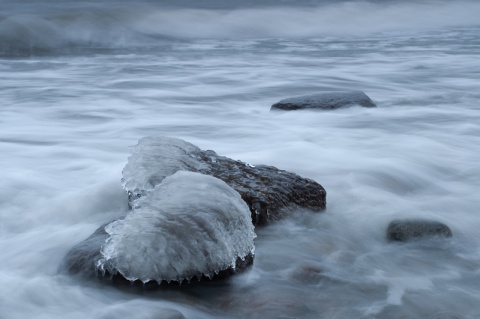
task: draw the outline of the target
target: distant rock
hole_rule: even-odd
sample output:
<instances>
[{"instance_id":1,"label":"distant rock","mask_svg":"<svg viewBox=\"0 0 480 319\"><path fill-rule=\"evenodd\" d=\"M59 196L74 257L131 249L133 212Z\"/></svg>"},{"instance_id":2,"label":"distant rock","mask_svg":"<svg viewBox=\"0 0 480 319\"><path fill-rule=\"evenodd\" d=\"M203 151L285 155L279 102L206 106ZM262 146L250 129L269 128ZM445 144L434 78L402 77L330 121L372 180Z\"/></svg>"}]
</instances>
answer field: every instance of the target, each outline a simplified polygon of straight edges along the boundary
<instances>
[{"instance_id":1,"label":"distant rock","mask_svg":"<svg viewBox=\"0 0 480 319\"><path fill-rule=\"evenodd\" d=\"M214 177L192 172L180 171L167 177L147 195L138 200L137 206L124 216L102 226L89 238L72 248L66 257L61 269L74 274L107 276L119 276L132 282L139 281L146 283L152 281L157 283L189 281L193 278L211 277L243 270L253 262L255 232L250 219L250 211L238 193L224 182Z\"/></svg>"},{"instance_id":2,"label":"distant rock","mask_svg":"<svg viewBox=\"0 0 480 319\"><path fill-rule=\"evenodd\" d=\"M447 238L452 236L452 232L448 226L440 222L428 220L418 219L407 219L403 220L395 220L391 222L388 226L387 231L387 239L391 241L407 241L424 238L431 237L442 237Z\"/></svg>"},{"instance_id":3,"label":"distant rock","mask_svg":"<svg viewBox=\"0 0 480 319\"><path fill-rule=\"evenodd\" d=\"M218 155L213 151L203 151L196 146L180 139L165 137L147 137L141 139L136 146L131 147L131 155L123 171L124 188L128 191L131 205L134 208L136 199L145 195L165 178L179 170L191 171L213 176L222 180L238 192L249 207L252 215L252 221L254 225L264 225L270 221L280 219L287 214L299 208L317 211L324 209L326 205L326 191L321 185L312 180L301 177L293 173L281 170L271 166L259 165L255 166Z\"/></svg>"},{"instance_id":4,"label":"distant rock","mask_svg":"<svg viewBox=\"0 0 480 319\"><path fill-rule=\"evenodd\" d=\"M289 111L293 110L310 109L316 109L329 110L356 105L359 105L365 107L376 107L375 103L364 93L359 91L353 91L351 92L329 92L295 97L284 99L272 105L271 110L285 110Z\"/></svg>"}]
</instances>

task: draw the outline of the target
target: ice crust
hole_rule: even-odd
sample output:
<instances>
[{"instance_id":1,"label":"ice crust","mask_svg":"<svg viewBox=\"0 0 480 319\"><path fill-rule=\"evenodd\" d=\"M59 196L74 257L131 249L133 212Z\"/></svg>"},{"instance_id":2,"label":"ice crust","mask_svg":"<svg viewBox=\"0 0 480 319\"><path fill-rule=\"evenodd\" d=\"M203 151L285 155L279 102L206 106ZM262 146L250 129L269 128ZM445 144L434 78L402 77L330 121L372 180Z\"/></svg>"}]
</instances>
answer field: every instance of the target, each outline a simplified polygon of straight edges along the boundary
<instances>
[{"instance_id":1,"label":"ice crust","mask_svg":"<svg viewBox=\"0 0 480 319\"><path fill-rule=\"evenodd\" d=\"M97 263L98 269L112 273L118 272L128 280L155 281L181 281L204 275L210 278L220 271L230 268L234 268L237 258L243 258L254 253L254 227L251 222L249 209L238 193L224 182L214 177L193 172L179 171L170 176L162 176L172 167L168 167L159 175L146 173L154 171L151 167L142 167L144 180L139 181L129 177L127 183L135 188L153 178L163 178L162 182L151 190L148 195L137 200L136 207L131 210L125 218L108 224L105 229L109 236L101 249L102 258ZM134 152L132 156L152 156L150 150L155 141L144 139L147 144L141 154ZM126 171L130 177L131 165ZM184 165L190 165L187 157ZM192 147L186 143L182 147Z\"/></svg>"},{"instance_id":2,"label":"ice crust","mask_svg":"<svg viewBox=\"0 0 480 319\"><path fill-rule=\"evenodd\" d=\"M152 137L145 137L139 140L138 145L130 147L131 155L123 171L123 185L126 191L136 197L143 196L150 191L157 185L161 183L165 177L169 176L180 170L191 171L196 171L209 168L205 164L200 162L195 156L196 153L200 153L202 151L196 146L180 139L165 137L158 138Z\"/></svg>"}]
</instances>

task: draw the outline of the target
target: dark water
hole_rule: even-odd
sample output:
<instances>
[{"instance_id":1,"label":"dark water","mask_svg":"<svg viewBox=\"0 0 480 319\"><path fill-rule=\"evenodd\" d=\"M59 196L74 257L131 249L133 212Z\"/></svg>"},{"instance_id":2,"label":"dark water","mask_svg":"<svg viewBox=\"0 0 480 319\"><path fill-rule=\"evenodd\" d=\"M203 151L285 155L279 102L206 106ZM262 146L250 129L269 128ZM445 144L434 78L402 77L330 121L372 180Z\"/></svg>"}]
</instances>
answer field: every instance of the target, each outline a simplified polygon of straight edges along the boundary
<instances>
[{"instance_id":1,"label":"dark water","mask_svg":"<svg viewBox=\"0 0 480 319\"><path fill-rule=\"evenodd\" d=\"M0 202L0 318L251 318L480 318L480 278L479 221L480 153L479 77L480 31L478 16L480 4L470 1L397 2L393 1L241 2L143 2L134 4L127 2L1 1L0 12L0 164L3 169ZM251 270L226 282L150 292L120 289L57 274L57 267L68 249L91 234L100 225L128 209L120 178L129 155L128 146L149 135L166 135L182 138L201 147L245 162L273 165L319 181L327 190L327 209L322 215L305 212L256 232L256 260ZM334 90L362 90L379 105L375 110L357 107L328 112L269 113L270 105L285 97ZM452 227L453 240L392 244L385 240L385 227L394 218L418 216L439 220Z\"/></svg>"}]
</instances>

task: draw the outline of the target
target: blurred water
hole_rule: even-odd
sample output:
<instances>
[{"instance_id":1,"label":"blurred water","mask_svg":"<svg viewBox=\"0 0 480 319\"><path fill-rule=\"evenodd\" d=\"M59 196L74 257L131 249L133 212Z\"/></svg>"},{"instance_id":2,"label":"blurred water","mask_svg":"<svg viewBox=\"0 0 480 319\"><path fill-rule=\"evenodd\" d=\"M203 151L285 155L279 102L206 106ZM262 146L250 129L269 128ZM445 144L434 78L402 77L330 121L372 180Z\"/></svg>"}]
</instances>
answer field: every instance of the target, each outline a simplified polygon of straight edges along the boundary
<instances>
[{"instance_id":1,"label":"blurred water","mask_svg":"<svg viewBox=\"0 0 480 319\"><path fill-rule=\"evenodd\" d=\"M477 1L465 0L451 2L439 0L433 1L366 1L318 0L280 1L266 0L232 1L204 0L195 2L166 0L159 3L152 0L137 1L134 6L121 0L87 1L59 0L25 0L15 1L1 0L0 23L0 56L18 56L109 52L114 49L137 53L139 49L147 50L153 46L157 49L160 44L170 47L169 40L202 39L279 38L320 38L332 36L352 36L363 37L370 34L404 31L416 32L468 26L478 26L478 14L480 5ZM478 45L476 38L473 44Z\"/></svg>"},{"instance_id":2,"label":"blurred water","mask_svg":"<svg viewBox=\"0 0 480 319\"><path fill-rule=\"evenodd\" d=\"M111 12L105 4L80 3L73 11L71 2L9 4L0 14L0 81L0 165L3 171L0 202L0 318L116 318L127 315L143 318L480 318L480 266L478 200L480 181L480 101L479 28L473 25L478 5L473 2L397 3L392 1L315 4L309 7L226 10L170 8L168 30L155 19L165 20L160 9L152 2L129 13L124 3ZM257 231L256 258L251 270L226 282L150 292L124 290L57 274L58 265L70 247L89 236L98 226L128 209L126 195L121 186L121 172L129 155L128 147L147 135L166 135L184 139L203 148L246 162L273 165L319 181L327 190L327 210L319 215L306 212ZM377 109L351 108L326 112L269 112L270 105L283 98L329 90L362 90L378 104ZM446 222L454 231L451 242L431 241L399 245L386 243L385 230L389 220L414 215ZM323 28L331 22L321 18L334 11L340 15L332 26L345 24L339 32ZM299 27L278 23L267 29L271 21L285 21L279 14ZM352 7L365 14L349 20ZM37 26L46 24L56 37ZM189 22L177 29L178 19ZM190 20L205 14L207 20ZM76 25L68 14L79 17ZM142 10L150 15L134 16ZM83 10L89 18L76 14Z\"/></svg>"}]
</instances>

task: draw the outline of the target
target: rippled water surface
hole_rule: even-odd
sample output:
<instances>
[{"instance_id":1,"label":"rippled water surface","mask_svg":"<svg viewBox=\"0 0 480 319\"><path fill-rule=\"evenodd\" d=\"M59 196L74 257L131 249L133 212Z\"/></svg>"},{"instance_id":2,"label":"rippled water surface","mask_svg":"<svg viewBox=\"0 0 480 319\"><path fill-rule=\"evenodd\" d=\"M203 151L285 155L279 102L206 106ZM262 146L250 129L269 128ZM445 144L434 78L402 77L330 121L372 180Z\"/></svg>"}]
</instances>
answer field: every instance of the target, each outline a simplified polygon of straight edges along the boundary
<instances>
[{"instance_id":1,"label":"rippled water surface","mask_svg":"<svg viewBox=\"0 0 480 319\"><path fill-rule=\"evenodd\" d=\"M125 4L109 11L109 3L44 3L35 7L29 2L10 3L0 15L0 163L3 172L0 194L0 318L313 318L480 318L480 279L479 220L480 154L480 63L480 30L471 12L478 12L476 2L397 3L393 1L330 3L322 1L306 5L222 7L217 9L214 2L193 8L171 5L162 9L152 2L130 11ZM112 286L58 274L56 269L69 248L87 237L103 223L128 210L127 197L120 182L130 146L149 135L165 135L180 138L220 154L254 164L269 164L315 180L327 189L327 208L324 213L300 212L285 220L257 230L255 263L250 270L227 281L151 291ZM378 108L354 107L332 111L270 112L270 106L281 99L302 94L360 89L374 100ZM444 222L453 230L452 240L430 240L401 244L387 242L384 231L391 220L405 217L422 217ZM321 18L336 16L332 23Z\"/></svg>"}]
</instances>

